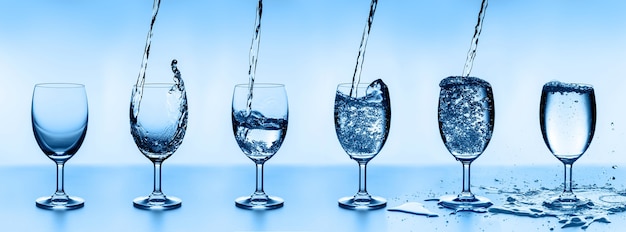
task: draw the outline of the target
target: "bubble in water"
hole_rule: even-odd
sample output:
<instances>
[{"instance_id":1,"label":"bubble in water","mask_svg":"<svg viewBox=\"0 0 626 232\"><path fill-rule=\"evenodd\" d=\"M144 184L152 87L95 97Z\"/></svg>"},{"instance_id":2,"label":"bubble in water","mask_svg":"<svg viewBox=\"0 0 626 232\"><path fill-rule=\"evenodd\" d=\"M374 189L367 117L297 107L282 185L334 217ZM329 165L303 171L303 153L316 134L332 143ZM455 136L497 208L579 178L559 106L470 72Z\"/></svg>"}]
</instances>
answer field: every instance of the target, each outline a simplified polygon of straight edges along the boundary
<instances>
[{"instance_id":1,"label":"bubble in water","mask_svg":"<svg viewBox=\"0 0 626 232\"><path fill-rule=\"evenodd\" d=\"M381 149L385 143L389 131L391 115L389 94L387 86L380 79L371 83L366 92L370 92L366 96L355 98L339 91L336 92L335 105L335 127L338 138L343 149L354 159L370 159L376 155Z\"/></svg>"},{"instance_id":2,"label":"bubble in water","mask_svg":"<svg viewBox=\"0 0 626 232\"><path fill-rule=\"evenodd\" d=\"M246 110L244 111L238 111L233 113L233 129L235 133L235 138L241 149L249 158L256 162L259 161L265 161L272 157L280 148L284 139L287 128L288 122L285 118L271 118L267 117L260 112L255 110L249 112Z\"/></svg>"},{"instance_id":3,"label":"bubble in water","mask_svg":"<svg viewBox=\"0 0 626 232\"><path fill-rule=\"evenodd\" d=\"M447 149L458 159L475 159L482 153L488 144L492 134L494 123L494 113L493 94L489 83L479 78L473 77L467 77L454 76L443 79L440 83L441 88L439 102L439 112L438 110L440 132Z\"/></svg>"}]
</instances>

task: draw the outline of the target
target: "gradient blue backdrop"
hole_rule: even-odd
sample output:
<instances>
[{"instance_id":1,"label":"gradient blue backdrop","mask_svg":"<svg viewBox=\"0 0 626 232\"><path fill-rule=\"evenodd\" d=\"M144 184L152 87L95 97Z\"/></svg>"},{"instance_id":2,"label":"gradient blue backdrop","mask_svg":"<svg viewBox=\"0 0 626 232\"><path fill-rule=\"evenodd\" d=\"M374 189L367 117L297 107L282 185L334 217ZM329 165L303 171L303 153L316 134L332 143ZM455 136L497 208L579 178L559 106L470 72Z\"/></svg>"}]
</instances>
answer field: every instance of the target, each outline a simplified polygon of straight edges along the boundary
<instances>
[{"instance_id":1,"label":"gradient blue backdrop","mask_svg":"<svg viewBox=\"0 0 626 232\"><path fill-rule=\"evenodd\" d=\"M539 100L542 84L553 79L594 84L596 90L598 117L596 135L588 151L577 163L594 164L621 164L626 162L624 135L626 124L624 68L626 64L626 2L617 0L524 0L492 0L489 5L472 75L488 80L494 88L496 108L496 124L493 138L485 153L476 161L476 165L560 164L549 152L541 137L538 118ZM0 0L0 129L0 165L49 164L33 138L30 122L30 104L33 84L41 82L80 82L86 84L90 110L89 130L82 148L69 163L119 165L148 163L135 146L129 132L128 111L131 87L137 79L151 13L152 1L99 0L19 1ZM365 60L362 79L367 82L381 77L390 87L392 107L392 126L388 142L371 164L415 165L456 164L441 142L437 126L438 83L443 77L461 74L481 0L381 0L378 6ZM310 164L319 165L352 164L337 142L333 121L333 104L336 85L351 80L359 44L369 7L369 0L265 0L257 82L283 82L287 87L290 110L289 130L283 147L268 164ZM187 135L181 147L167 163L226 165L251 163L240 151L234 140L230 123L230 104L233 85L247 81L248 55L255 14L256 0L219 1L163 0L155 28L147 81L167 81L171 76L169 61L177 58L188 90L190 115Z\"/></svg>"}]
</instances>

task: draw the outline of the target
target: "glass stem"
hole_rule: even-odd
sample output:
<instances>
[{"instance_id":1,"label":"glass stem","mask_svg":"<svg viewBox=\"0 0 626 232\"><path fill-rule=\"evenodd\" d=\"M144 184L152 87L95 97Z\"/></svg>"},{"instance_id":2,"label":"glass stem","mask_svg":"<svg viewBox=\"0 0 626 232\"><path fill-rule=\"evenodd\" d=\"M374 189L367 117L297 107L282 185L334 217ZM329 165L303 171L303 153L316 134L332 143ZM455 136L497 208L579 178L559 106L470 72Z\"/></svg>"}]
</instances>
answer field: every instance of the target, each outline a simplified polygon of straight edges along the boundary
<instances>
[{"instance_id":1,"label":"glass stem","mask_svg":"<svg viewBox=\"0 0 626 232\"><path fill-rule=\"evenodd\" d=\"M357 195L366 196L370 195L367 193L366 184L366 168L367 162L359 162L359 189Z\"/></svg>"},{"instance_id":2,"label":"glass stem","mask_svg":"<svg viewBox=\"0 0 626 232\"><path fill-rule=\"evenodd\" d=\"M264 191L263 182L263 163L256 163L256 189L254 194L257 195L265 195Z\"/></svg>"},{"instance_id":3,"label":"glass stem","mask_svg":"<svg viewBox=\"0 0 626 232\"><path fill-rule=\"evenodd\" d=\"M475 198L474 194L472 194L470 189L471 185L470 180L471 175L470 174L470 168L471 162L466 161L462 161L463 171L463 187L462 191L459 195L458 197L462 200L474 200Z\"/></svg>"},{"instance_id":4,"label":"glass stem","mask_svg":"<svg viewBox=\"0 0 626 232\"><path fill-rule=\"evenodd\" d=\"M161 162L154 162L154 187L152 195L156 195L155 194L161 195L162 194L161 185Z\"/></svg>"},{"instance_id":5,"label":"glass stem","mask_svg":"<svg viewBox=\"0 0 626 232\"><path fill-rule=\"evenodd\" d=\"M361 162L357 161L359 166L359 189L357 193L354 196L353 200L355 204L367 204L372 201L372 198L367 191L366 186L366 168L367 162Z\"/></svg>"},{"instance_id":6,"label":"glass stem","mask_svg":"<svg viewBox=\"0 0 626 232\"><path fill-rule=\"evenodd\" d=\"M572 164L564 164L564 190L563 194L566 195L574 195L572 189Z\"/></svg>"},{"instance_id":7,"label":"glass stem","mask_svg":"<svg viewBox=\"0 0 626 232\"><path fill-rule=\"evenodd\" d=\"M57 183L55 195L60 196L65 196L66 194L64 191L64 162L57 162Z\"/></svg>"}]
</instances>

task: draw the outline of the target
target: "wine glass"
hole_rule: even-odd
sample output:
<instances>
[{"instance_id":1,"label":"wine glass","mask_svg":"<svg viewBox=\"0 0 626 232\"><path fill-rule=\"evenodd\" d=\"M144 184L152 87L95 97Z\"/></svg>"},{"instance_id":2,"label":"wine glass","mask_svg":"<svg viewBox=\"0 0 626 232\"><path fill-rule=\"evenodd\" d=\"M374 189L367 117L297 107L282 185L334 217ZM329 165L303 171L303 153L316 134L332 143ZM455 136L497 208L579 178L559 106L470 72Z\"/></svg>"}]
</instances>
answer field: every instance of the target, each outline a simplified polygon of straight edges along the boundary
<instances>
[{"instance_id":1,"label":"wine glass","mask_svg":"<svg viewBox=\"0 0 626 232\"><path fill-rule=\"evenodd\" d=\"M262 210L279 208L283 206L284 200L278 197L273 196L269 196L264 192L263 185L263 169L264 163L268 160L278 151L282 144L286 134L288 123L288 105L287 96L284 85L280 84L259 83L255 83L252 88L247 84L239 84L235 86L232 100L232 120L233 132L238 145L245 155L253 161L256 165L256 189L254 193L249 196L240 197L235 200L236 206L245 209L257 209Z\"/></svg>"},{"instance_id":2,"label":"wine glass","mask_svg":"<svg viewBox=\"0 0 626 232\"><path fill-rule=\"evenodd\" d=\"M358 191L355 195L341 198L337 201L341 208L362 210L379 209L385 207L387 202L383 197L372 196L367 192L366 185L366 167L369 161L375 157L380 151L385 143L389 132L391 115L389 92L387 86L379 79L369 84L357 84L353 91L351 83L338 84L337 88L334 109L334 116L335 128L338 139L343 149L350 157L358 163L359 167L359 187Z\"/></svg>"},{"instance_id":3,"label":"wine glass","mask_svg":"<svg viewBox=\"0 0 626 232\"><path fill-rule=\"evenodd\" d=\"M492 89L490 83L475 77L468 77L452 76L444 79L440 82L440 91L438 113L439 128L443 142L448 150L463 165L463 188L461 193L457 195L447 195L440 198L439 205L459 211L479 211L492 205L491 201L484 197L474 195L470 189L470 164L483 153L492 136L495 115Z\"/></svg>"},{"instance_id":4,"label":"wine glass","mask_svg":"<svg viewBox=\"0 0 626 232\"><path fill-rule=\"evenodd\" d=\"M57 185L56 192L50 196L38 198L35 203L37 207L46 209L63 210L80 208L84 206L84 200L78 197L68 196L64 190L64 164L78 151L86 135L88 119L88 105L86 93L84 85L71 83L43 83L35 85L32 98L32 106L31 113L34 136L40 148L57 166Z\"/></svg>"},{"instance_id":5,"label":"wine glass","mask_svg":"<svg viewBox=\"0 0 626 232\"><path fill-rule=\"evenodd\" d=\"M174 197L165 195L161 189L161 169L162 163L174 153L181 144L185 134L187 126L188 110L186 92L182 85L170 83L147 83L142 86L134 86L131 99L130 114L130 125L131 133L136 144L140 151L149 159L154 163L154 187L153 191L149 196L134 198L134 206L141 209L158 210L174 209L181 206L181 199Z\"/></svg>"},{"instance_id":6,"label":"wine glass","mask_svg":"<svg viewBox=\"0 0 626 232\"><path fill-rule=\"evenodd\" d=\"M596 117L596 107L594 90L592 85L567 83L554 81L546 83L543 87L540 105L540 122L543 138L551 153L564 164L564 192L558 196L544 202L544 206L557 209L574 209L591 206L593 204L587 199L579 199L572 191L572 164L586 151L592 140L595 129Z\"/></svg>"}]
</instances>

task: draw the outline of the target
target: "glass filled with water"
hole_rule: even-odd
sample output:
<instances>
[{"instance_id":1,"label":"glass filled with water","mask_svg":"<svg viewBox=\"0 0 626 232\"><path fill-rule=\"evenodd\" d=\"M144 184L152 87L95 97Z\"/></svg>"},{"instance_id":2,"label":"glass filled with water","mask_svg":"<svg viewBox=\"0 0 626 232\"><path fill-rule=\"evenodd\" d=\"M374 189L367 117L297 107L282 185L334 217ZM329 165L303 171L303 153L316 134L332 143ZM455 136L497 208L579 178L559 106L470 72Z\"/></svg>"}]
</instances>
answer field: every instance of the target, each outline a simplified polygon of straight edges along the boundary
<instances>
[{"instance_id":1,"label":"glass filled with water","mask_svg":"<svg viewBox=\"0 0 626 232\"><path fill-rule=\"evenodd\" d=\"M234 135L238 145L244 154L256 164L256 189L251 195L240 197L235 200L236 206L242 208L260 210L280 208L284 205L284 200L275 196L270 196L265 193L263 186L263 171L264 163L272 157L280 148L284 140L287 131L288 121L288 104L286 91L284 85L280 84L259 83L255 83L252 88L247 84L239 84L235 86L232 100L232 126Z\"/></svg>"},{"instance_id":2,"label":"glass filled with water","mask_svg":"<svg viewBox=\"0 0 626 232\"><path fill-rule=\"evenodd\" d=\"M547 200L544 204L545 207L568 210L587 207L593 205L588 199L580 199L572 192L572 165L586 151L592 140L595 131L596 115L596 107L594 90L592 85L567 83L552 81L545 84L543 87L540 104L540 124L544 141L552 154L564 164L564 191L560 196Z\"/></svg>"},{"instance_id":3,"label":"glass filled with water","mask_svg":"<svg viewBox=\"0 0 626 232\"><path fill-rule=\"evenodd\" d=\"M492 136L495 115L492 89L490 83L475 77L452 76L444 79L439 83L441 88L439 99L438 116L440 133L444 144L448 150L463 166L463 191L457 195L447 195L440 198L439 204L447 208L472 211L480 210L492 206L491 201L487 198L474 195L470 189L470 164L484 152Z\"/></svg>"},{"instance_id":4,"label":"glass filled with water","mask_svg":"<svg viewBox=\"0 0 626 232\"><path fill-rule=\"evenodd\" d=\"M366 167L369 161L375 157L380 151L385 143L389 132L391 115L389 92L387 86L379 79L369 84L357 84L353 90L351 83L343 84L338 85L336 93L334 109L334 118L336 134L341 145L345 152L354 160L359 164L359 187L358 191L355 195L341 198L338 202L340 207L348 209L362 209L364 210L385 208L387 201L382 197L372 196L367 192L366 185Z\"/></svg>"},{"instance_id":5,"label":"glass filled with water","mask_svg":"<svg viewBox=\"0 0 626 232\"><path fill-rule=\"evenodd\" d=\"M141 153L154 163L154 186L153 191L149 196L139 197L133 200L134 206L141 209L158 210L174 209L181 206L181 200L175 197L167 196L162 192L161 185L161 169L162 163L174 153L182 143L187 128L188 110L186 92L182 86L178 84L168 83L147 83L140 87L135 86L132 93L130 111L130 126L131 134L135 142Z\"/></svg>"},{"instance_id":6,"label":"glass filled with water","mask_svg":"<svg viewBox=\"0 0 626 232\"><path fill-rule=\"evenodd\" d=\"M88 106L87 97L84 85L80 84L66 83L47 83L43 84L36 84L33 92L31 113L34 136L39 146L44 153L49 158L56 163L57 169L57 188L54 194L36 199L36 207L47 209L63 210L80 208L84 206L84 200L78 197L69 196L65 193L64 186L64 165L79 149L86 135L88 119Z\"/></svg>"}]
</instances>

